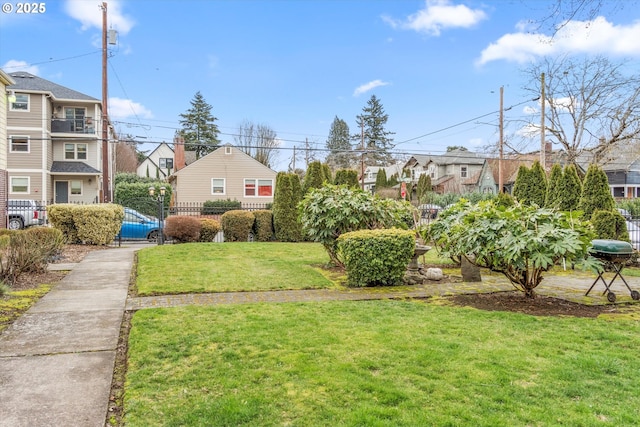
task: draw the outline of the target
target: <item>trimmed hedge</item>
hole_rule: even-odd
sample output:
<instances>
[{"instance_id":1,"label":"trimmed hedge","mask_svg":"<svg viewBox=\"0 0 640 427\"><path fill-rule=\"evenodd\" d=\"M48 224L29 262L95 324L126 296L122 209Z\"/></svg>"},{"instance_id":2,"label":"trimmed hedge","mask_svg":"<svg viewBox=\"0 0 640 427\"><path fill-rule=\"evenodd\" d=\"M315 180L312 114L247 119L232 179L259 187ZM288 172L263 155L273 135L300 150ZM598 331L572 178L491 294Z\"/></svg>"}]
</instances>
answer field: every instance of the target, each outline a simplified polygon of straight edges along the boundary
<instances>
[{"instance_id":1,"label":"trimmed hedge","mask_svg":"<svg viewBox=\"0 0 640 427\"><path fill-rule=\"evenodd\" d=\"M253 212L255 219L253 230L256 241L263 242L267 242L272 240L274 236L273 215L271 211L267 210L258 210Z\"/></svg>"},{"instance_id":2,"label":"trimmed hedge","mask_svg":"<svg viewBox=\"0 0 640 427\"><path fill-rule=\"evenodd\" d=\"M165 220L164 233L167 237L173 238L177 243L198 242L200 238L202 227L202 221L195 217L183 215L178 215L176 216L170 216Z\"/></svg>"},{"instance_id":3,"label":"trimmed hedge","mask_svg":"<svg viewBox=\"0 0 640 427\"><path fill-rule=\"evenodd\" d=\"M338 254L346 269L348 286L359 287L380 285L385 286L402 284L407 267L414 254L416 242L415 232L410 230L390 229L378 229L376 230L361 230L342 234L337 240Z\"/></svg>"},{"instance_id":4,"label":"trimmed hedge","mask_svg":"<svg viewBox=\"0 0 640 427\"><path fill-rule=\"evenodd\" d=\"M255 217L252 212L240 210L232 210L223 214L221 218L221 224L224 234L225 241L228 242L244 241L245 242L249 240L249 236L252 231L255 221Z\"/></svg>"},{"instance_id":5,"label":"trimmed hedge","mask_svg":"<svg viewBox=\"0 0 640 427\"><path fill-rule=\"evenodd\" d=\"M237 210L241 208L241 202L237 200L226 199L228 200L209 200L204 202L201 211L201 215L219 215L223 214L228 211L233 210Z\"/></svg>"},{"instance_id":6,"label":"trimmed hedge","mask_svg":"<svg viewBox=\"0 0 640 427\"><path fill-rule=\"evenodd\" d=\"M53 227L61 231L67 243L81 243L95 245L106 245L113 241L118 233L122 224L124 217L124 209L121 205L115 204L81 205L71 204L55 204L47 207L47 214L50 222Z\"/></svg>"},{"instance_id":7,"label":"trimmed hedge","mask_svg":"<svg viewBox=\"0 0 640 427\"><path fill-rule=\"evenodd\" d=\"M199 242L211 242L215 241L216 236L221 229L221 226L219 221L212 219L204 218L200 220L201 222L201 228L200 233Z\"/></svg>"}]
</instances>

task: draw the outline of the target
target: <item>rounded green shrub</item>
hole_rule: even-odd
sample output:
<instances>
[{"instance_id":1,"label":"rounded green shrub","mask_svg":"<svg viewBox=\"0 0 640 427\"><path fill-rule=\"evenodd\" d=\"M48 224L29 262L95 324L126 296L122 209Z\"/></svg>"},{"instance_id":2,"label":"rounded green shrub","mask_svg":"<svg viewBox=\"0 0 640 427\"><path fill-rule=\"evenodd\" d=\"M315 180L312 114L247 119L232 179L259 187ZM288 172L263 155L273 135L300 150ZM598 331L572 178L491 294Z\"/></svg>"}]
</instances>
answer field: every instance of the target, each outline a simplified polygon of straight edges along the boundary
<instances>
[{"instance_id":1,"label":"rounded green shrub","mask_svg":"<svg viewBox=\"0 0 640 427\"><path fill-rule=\"evenodd\" d=\"M617 211L596 210L593 214L591 220L597 239L610 239L615 240L630 241L624 217Z\"/></svg>"},{"instance_id":2,"label":"rounded green shrub","mask_svg":"<svg viewBox=\"0 0 640 427\"><path fill-rule=\"evenodd\" d=\"M209 200L204 202L201 211L201 215L221 215L230 210L237 210L241 208L241 202L237 200L226 199L228 200Z\"/></svg>"},{"instance_id":3,"label":"rounded green shrub","mask_svg":"<svg viewBox=\"0 0 640 427\"><path fill-rule=\"evenodd\" d=\"M213 242L221 228L220 222L216 220L207 218L200 219L201 225L199 240L201 242Z\"/></svg>"},{"instance_id":4,"label":"rounded green shrub","mask_svg":"<svg viewBox=\"0 0 640 427\"><path fill-rule=\"evenodd\" d=\"M224 234L225 242L248 241L254 225L255 218L252 212L239 210L231 210L222 215L221 220L221 224Z\"/></svg>"},{"instance_id":5,"label":"rounded green shrub","mask_svg":"<svg viewBox=\"0 0 640 427\"><path fill-rule=\"evenodd\" d=\"M378 285L385 286L402 284L407 267L414 253L416 244L415 233L409 230L391 229L380 229L376 230L361 230L342 234L337 240L338 254L346 269L348 285L354 287L374 286Z\"/></svg>"}]
</instances>

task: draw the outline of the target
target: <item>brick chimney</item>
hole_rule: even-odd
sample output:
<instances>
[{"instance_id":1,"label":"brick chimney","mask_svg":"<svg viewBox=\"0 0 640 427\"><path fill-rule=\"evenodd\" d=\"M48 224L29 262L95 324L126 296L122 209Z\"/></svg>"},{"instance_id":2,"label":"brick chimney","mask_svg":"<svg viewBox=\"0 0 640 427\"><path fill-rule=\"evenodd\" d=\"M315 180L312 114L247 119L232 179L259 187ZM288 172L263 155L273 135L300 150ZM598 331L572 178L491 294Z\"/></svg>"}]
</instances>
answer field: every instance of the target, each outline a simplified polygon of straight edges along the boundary
<instances>
[{"instance_id":1,"label":"brick chimney","mask_svg":"<svg viewBox=\"0 0 640 427\"><path fill-rule=\"evenodd\" d=\"M182 136L174 136L174 170L176 171L180 170L185 167L185 160L184 139Z\"/></svg>"}]
</instances>

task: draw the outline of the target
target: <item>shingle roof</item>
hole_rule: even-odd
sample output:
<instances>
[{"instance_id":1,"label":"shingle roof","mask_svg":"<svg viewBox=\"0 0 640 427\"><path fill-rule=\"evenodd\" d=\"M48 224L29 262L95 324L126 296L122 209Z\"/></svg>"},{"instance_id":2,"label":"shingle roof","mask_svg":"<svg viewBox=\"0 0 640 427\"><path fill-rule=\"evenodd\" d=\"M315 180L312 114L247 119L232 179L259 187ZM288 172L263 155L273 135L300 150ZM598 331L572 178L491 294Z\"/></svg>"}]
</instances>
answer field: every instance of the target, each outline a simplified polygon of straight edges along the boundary
<instances>
[{"instance_id":1,"label":"shingle roof","mask_svg":"<svg viewBox=\"0 0 640 427\"><path fill-rule=\"evenodd\" d=\"M99 100L84 94L36 76L26 72L15 72L9 74L16 83L7 87L7 89L12 89L18 91L26 91L49 92L57 99L94 101L99 102Z\"/></svg>"},{"instance_id":2,"label":"shingle roof","mask_svg":"<svg viewBox=\"0 0 640 427\"><path fill-rule=\"evenodd\" d=\"M53 161L50 172L59 174L64 173L84 174L97 175L101 174L100 171L90 166L83 162L79 162Z\"/></svg>"}]
</instances>

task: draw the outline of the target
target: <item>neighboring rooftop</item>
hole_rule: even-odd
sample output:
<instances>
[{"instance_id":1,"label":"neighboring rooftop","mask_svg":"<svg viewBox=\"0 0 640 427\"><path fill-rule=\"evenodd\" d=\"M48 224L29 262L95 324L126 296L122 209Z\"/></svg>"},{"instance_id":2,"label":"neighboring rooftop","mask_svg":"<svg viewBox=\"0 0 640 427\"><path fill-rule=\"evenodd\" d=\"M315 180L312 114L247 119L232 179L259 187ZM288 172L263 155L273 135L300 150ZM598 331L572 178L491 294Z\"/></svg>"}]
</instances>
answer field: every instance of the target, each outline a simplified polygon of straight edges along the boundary
<instances>
[{"instance_id":1,"label":"neighboring rooftop","mask_svg":"<svg viewBox=\"0 0 640 427\"><path fill-rule=\"evenodd\" d=\"M10 90L30 92L28 91L33 91L38 92L51 93L56 100L78 100L99 102L99 100L95 98L57 84L29 73L21 71L21 72L8 73L15 82L15 84L6 87Z\"/></svg>"}]
</instances>

